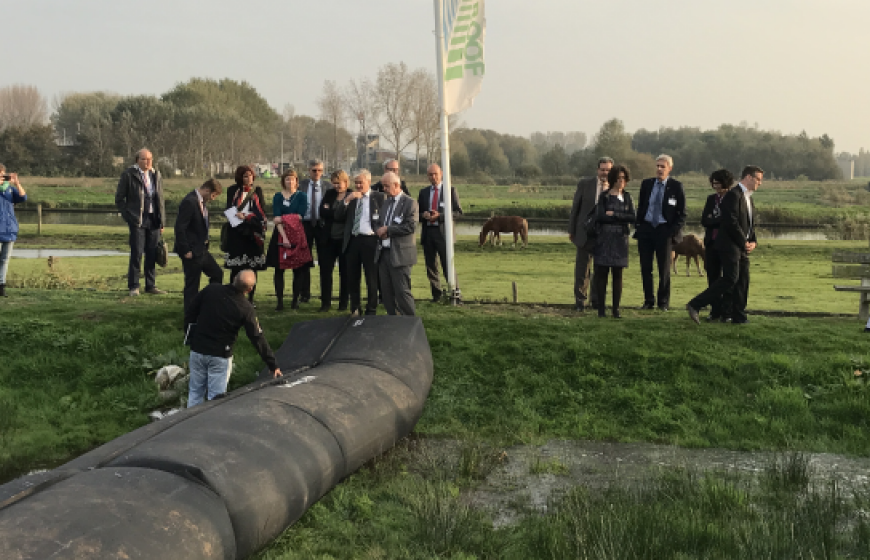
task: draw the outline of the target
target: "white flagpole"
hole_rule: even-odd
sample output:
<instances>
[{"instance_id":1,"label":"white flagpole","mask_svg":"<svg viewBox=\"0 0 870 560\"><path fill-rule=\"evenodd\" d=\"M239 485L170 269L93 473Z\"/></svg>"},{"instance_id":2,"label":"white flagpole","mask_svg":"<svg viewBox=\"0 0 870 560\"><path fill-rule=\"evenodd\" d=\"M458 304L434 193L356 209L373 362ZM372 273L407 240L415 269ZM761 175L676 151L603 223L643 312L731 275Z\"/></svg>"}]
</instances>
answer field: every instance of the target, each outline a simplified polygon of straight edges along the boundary
<instances>
[{"instance_id":1,"label":"white flagpole","mask_svg":"<svg viewBox=\"0 0 870 560\"><path fill-rule=\"evenodd\" d=\"M448 297L453 305L458 305L461 296L456 286L456 276L454 258L454 240L452 206L452 195L450 165L449 138L449 123L446 109L445 86L443 10L443 0L434 0L436 27L436 46L438 73L438 83L440 104L442 181L444 204L444 220L446 243Z\"/></svg>"}]
</instances>

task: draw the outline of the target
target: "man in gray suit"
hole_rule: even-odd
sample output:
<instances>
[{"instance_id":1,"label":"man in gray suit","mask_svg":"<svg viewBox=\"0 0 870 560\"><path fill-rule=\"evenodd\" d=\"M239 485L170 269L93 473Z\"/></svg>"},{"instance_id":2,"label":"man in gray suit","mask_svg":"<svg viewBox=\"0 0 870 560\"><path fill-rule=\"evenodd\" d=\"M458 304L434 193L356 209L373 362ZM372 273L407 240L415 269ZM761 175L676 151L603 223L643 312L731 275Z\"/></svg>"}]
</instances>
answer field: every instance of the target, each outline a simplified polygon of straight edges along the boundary
<instances>
[{"instance_id":1,"label":"man in gray suit","mask_svg":"<svg viewBox=\"0 0 870 560\"><path fill-rule=\"evenodd\" d=\"M581 179L575 191L569 225L569 238L576 247L575 276L574 288L575 302L575 310L584 312L588 293L591 308L597 309L596 295L594 291L590 295L592 249L586 246L587 242L587 236L585 226L586 221L593 209L602 191L608 188L607 177L614 164L613 160L608 157L601 157L597 163L597 176Z\"/></svg>"},{"instance_id":2,"label":"man in gray suit","mask_svg":"<svg viewBox=\"0 0 870 560\"><path fill-rule=\"evenodd\" d=\"M389 315L401 314L408 316L415 316L415 304L411 288L411 268L417 261L417 251L415 237L418 209L417 202L402 192L400 179L396 174L387 172L381 180L387 199L384 204L376 225L376 234L380 240L376 255L378 266L381 293L384 305Z\"/></svg>"}]
</instances>

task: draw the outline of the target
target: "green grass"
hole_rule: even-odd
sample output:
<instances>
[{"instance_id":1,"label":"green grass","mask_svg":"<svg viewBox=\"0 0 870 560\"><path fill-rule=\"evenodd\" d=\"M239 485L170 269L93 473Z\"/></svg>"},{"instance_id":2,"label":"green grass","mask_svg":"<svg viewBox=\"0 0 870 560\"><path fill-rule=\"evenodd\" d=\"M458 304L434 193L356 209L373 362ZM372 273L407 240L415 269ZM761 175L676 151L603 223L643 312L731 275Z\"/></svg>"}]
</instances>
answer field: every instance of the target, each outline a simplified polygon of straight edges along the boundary
<instances>
[{"instance_id":1,"label":"green grass","mask_svg":"<svg viewBox=\"0 0 870 560\"><path fill-rule=\"evenodd\" d=\"M761 220L769 224L835 224L843 220L855 220L863 224L870 222L870 193L867 189L867 178L861 178L850 181L767 181L755 196ZM486 217L493 213L506 215L517 214L527 218L552 219L568 219L575 185L555 186L498 186L468 184L459 177L455 184L467 215ZM30 177L23 181L29 196L29 205L40 203L47 207L64 208L113 207L117 178L52 178ZM688 221L698 223L707 196L711 193L707 177L693 173L677 177L686 185ZM186 194L201 183L202 179L180 178L165 179L167 210L174 210ZM278 190L278 180L273 179L258 179L268 198ZM409 178L409 189L414 197L426 183L420 177ZM629 191L636 195L640 185L639 178L629 185ZM224 179L224 187L231 185L233 180Z\"/></svg>"},{"instance_id":2,"label":"green grass","mask_svg":"<svg viewBox=\"0 0 870 560\"><path fill-rule=\"evenodd\" d=\"M518 284L519 302L573 304L573 276L575 248L566 238L532 235L527 249L514 249L509 246L479 248L475 236L461 236L456 246L456 266L463 297L468 301L508 301L512 296L512 281ZM867 243L850 241L763 241L752 257L749 309L765 310L844 313L857 313L858 302L855 294L835 292L831 269L831 253L836 250L867 251ZM67 280L48 284L46 260L14 259L10 265L8 281L12 287L61 287L124 290L126 286L127 257L120 256L86 259L75 258L61 259L54 269ZM43 236L37 238L35 225L24 225L16 248L67 248L128 250L126 228L99 226L45 226ZM685 277L685 262L682 258L677 266L679 274L672 277L672 306L677 309L706 287L706 279L698 277L693 262L690 277ZM640 306L643 299L636 248L632 240L622 303L624 307ZM171 256L167 269L158 269L158 283L162 289L180 291L184 283L180 260ZM412 274L412 287L417 298L425 298L429 292L421 250ZM266 272L260 294L271 294L271 272ZM174 239L171 230L166 230L166 239L171 249ZM217 246L217 231L213 231L213 246ZM837 280L837 284L858 282Z\"/></svg>"}]
</instances>

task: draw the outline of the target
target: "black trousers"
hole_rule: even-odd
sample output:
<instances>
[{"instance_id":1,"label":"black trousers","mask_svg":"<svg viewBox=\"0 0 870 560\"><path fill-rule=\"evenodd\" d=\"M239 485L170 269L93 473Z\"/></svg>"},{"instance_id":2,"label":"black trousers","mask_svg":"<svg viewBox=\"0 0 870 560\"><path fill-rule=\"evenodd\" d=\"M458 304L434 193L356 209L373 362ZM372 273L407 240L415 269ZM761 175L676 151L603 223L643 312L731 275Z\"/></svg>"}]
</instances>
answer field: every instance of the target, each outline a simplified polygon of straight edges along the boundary
<instances>
[{"instance_id":1,"label":"black trousers","mask_svg":"<svg viewBox=\"0 0 870 560\"><path fill-rule=\"evenodd\" d=\"M420 227L425 228L422 236L421 243L423 248L427 277L430 284L433 299L440 299L443 291L441 287L440 276L442 271L446 280L447 276L447 243L440 226L431 226L424 222ZM438 262L440 259L441 271L439 271Z\"/></svg>"},{"instance_id":2,"label":"black trousers","mask_svg":"<svg viewBox=\"0 0 870 560\"><path fill-rule=\"evenodd\" d=\"M339 308L346 308L349 300L346 257L342 252L343 239L330 239L329 243L325 244L323 253L319 256L319 260L322 292L321 297L322 306L330 306L332 301L334 270L337 262L339 273Z\"/></svg>"},{"instance_id":3,"label":"black trousers","mask_svg":"<svg viewBox=\"0 0 870 560\"><path fill-rule=\"evenodd\" d=\"M722 262L718 251L711 247L705 248L705 269L707 276L708 288L712 287L715 282L722 276ZM723 299L731 296L727 293L724 297L710 303L712 319L722 318L724 316L723 311Z\"/></svg>"},{"instance_id":4,"label":"black trousers","mask_svg":"<svg viewBox=\"0 0 870 560\"><path fill-rule=\"evenodd\" d=\"M376 314L378 302L378 268L375 257L378 239L375 235L351 237L345 254L348 272L348 278L350 305L352 311L361 310L361 281L364 273L367 291L367 301L365 309L365 314Z\"/></svg>"},{"instance_id":5,"label":"black trousers","mask_svg":"<svg viewBox=\"0 0 870 560\"><path fill-rule=\"evenodd\" d=\"M156 284L156 256L157 246L160 234L159 221L155 218L148 216L143 216L142 228L128 223L129 231L130 259L128 269L128 289L136 289L140 287L141 269L141 263L144 255L144 272L146 289L154 288Z\"/></svg>"},{"instance_id":6,"label":"black trousers","mask_svg":"<svg viewBox=\"0 0 870 560\"><path fill-rule=\"evenodd\" d=\"M670 257L672 244L670 229L666 223L654 228L646 223L640 225L637 230L637 240L644 295L644 304L655 305L662 307L669 306L670 292ZM659 276L659 283L657 293L654 289L652 272L654 258L657 265Z\"/></svg>"},{"instance_id":7,"label":"black trousers","mask_svg":"<svg viewBox=\"0 0 870 560\"><path fill-rule=\"evenodd\" d=\"M613 278L612 299L612 308L615 313L619 310L623 288L623 273L624 269L621 267L611 267L594 265L594 290L596 294L599 315L603 316L605 311L606 291L607 287L608 275L612 271Z\"/></svg>"},{"instance_id":8,"label":"black trousers","mask_svg":"<svg viewBox=\"0 0 870 560\"><path fill-rule=\"evenodd\" d=\"M183 297L185 310L199 291L200 285L201 275L204 274L209 278L209 283L223 283L223 270L207 250L201 256L194 256L190 259L181 258L184 277Z\"/></svg>"},{"instance_id":9,"label":"black trousers","mask_svg":"<svg viewBox=\"0 0 870 560\"><path fill-rule=\"evenodd\" d=\"M729 317L738 322L746 320L746 306L748 299L749 277L749 259L747 255L735 253L731 251L719 251L719 256L722 267L722 275L706 290L691 300L688 304L695 309L699 310L717 301L721 301L721 313L725 316Z\"/></svg>"},{"instance_id":10,"label":"black trousers","mask_svg":"<svg viewBox=\"0 0 870 560\"><path fill-rule=\"evenodd\" d=\"M309 248L312 254L312 258L321 266L324 255L328 250L327 246L330 240L330 230L321 224L314 225L309 221L303 221L303 226ZM303 286L300 296L304 299L309 299L311 294L310 281L310 275L309 273L308 283ZM317 254L316 259L314 256L315 247ZM321 282L321 293L324 287ZM321 281L322 283L323 276L321 272Z\"/></svg>"},{"instance_id":11,"label":"black trousers","mask_svg":"<svg viewBox=\"0 0 870 560\"><path fill-rule=\"evenodd\" d=\"M307 265L296 269L292 269L292 292L293 302L297 301L305 289L310 287L310 272L311 268ZM286 270L276 266L274 274L273 281L277 300L279 305L283 305L283 301L285 288L285 274Z\"/></svg>"}]
</instances>

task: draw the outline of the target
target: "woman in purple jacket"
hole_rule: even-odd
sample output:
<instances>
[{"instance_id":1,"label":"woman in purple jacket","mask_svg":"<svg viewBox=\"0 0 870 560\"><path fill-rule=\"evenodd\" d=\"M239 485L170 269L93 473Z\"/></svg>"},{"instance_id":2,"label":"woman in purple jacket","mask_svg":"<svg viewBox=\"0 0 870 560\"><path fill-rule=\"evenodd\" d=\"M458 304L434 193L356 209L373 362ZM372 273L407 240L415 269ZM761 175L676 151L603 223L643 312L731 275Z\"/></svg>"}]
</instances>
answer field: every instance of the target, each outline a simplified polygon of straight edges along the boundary
<instances>
[{"instance_id":1,"label":"woman in purple jacket","mask_svg":"<svg viewBox=\"0 0 870 560\"><path fill-rule=\"evenodd\" d=\"M26 194L18 179L17 174L6 174L6 167L0 163L0 297L7 297L5 292L8 264L19 229L19 225L14 212L14 205L26 201Z\"/></svg>"}]
</instances>

